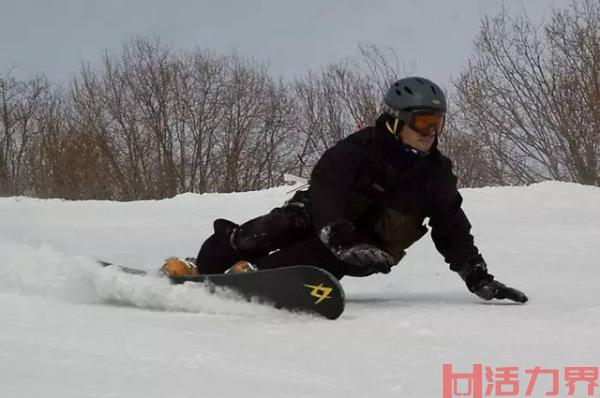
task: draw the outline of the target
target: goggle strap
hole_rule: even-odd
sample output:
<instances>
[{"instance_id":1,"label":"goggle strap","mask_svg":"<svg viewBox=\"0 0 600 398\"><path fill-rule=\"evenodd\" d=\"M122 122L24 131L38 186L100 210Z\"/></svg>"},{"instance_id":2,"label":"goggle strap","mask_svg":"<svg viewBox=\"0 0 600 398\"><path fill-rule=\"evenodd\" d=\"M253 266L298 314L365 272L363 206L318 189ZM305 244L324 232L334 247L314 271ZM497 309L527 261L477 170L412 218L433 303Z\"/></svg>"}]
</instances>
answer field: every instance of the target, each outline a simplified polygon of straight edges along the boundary
<instances>
[{"instance_id":1,"label":"goggle strap","mask_svg":"<svg viewBox=\"0 0 600 398\"><path fill-rule=\"evenodd\" d=\"M388 130L391 134L395 135L397 134L397 130L399 121L398 117L394 119L393 127L390 126L389 121L386 121L386 126Z\"/></svg>"}]
</instances>

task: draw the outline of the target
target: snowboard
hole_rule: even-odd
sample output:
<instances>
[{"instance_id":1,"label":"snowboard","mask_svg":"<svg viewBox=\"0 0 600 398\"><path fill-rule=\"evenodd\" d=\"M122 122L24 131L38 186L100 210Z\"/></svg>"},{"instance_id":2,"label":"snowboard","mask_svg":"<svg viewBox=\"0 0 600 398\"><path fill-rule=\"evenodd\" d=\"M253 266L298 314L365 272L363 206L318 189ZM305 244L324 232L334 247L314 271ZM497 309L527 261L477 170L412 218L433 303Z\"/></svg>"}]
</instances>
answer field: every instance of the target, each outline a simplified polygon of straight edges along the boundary
<instances>
[{"instance_id":1,"label":"snowboard","mask_svg":"<svg viewBox=\"0 0 600 398\"><path fill-rule=\"evenodd\" d=\"M195 275L189 276L173 276L167 277L173 284L192 283L201 283L208 287L211 292L215 292L219 288L224 288L232 290L248 300L255 299L260 302L272 305L276 308L293 311L306 312L319 315L329 319L336 319L344 312L345 300L344 291L338 280L329 272L314 266L299 265L273 269L239 273ZM102 266L115 266L123 272L138 275L148 275L146 271L101 261Z\"/></svg>"}]
</instances>

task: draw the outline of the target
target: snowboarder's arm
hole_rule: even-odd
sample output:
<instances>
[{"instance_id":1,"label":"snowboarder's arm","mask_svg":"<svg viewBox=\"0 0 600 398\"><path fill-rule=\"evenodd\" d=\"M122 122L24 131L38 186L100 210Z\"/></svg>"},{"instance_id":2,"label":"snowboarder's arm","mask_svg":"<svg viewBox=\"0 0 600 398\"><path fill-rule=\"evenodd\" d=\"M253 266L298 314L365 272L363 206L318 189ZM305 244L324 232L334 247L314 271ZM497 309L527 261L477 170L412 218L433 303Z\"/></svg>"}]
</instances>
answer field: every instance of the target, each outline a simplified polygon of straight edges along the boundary
<instances>
[{"instance_id":1,"label":"snowboarder's arm","mask_svg":"<svg viewBox=\"0 0 600 398\"><path fill-rule=\"evenodd\" d=\"M347 215L346 205L358 176L362 164L363 154L361 145L346 141L342 141L335 146L326 151L312 171L309 193L310 197L310 203L313 225L321 240L337 258L345 262L364 268L366 272L380 272L387 273L396 261L392 256L371 243L359 234L353 223L346 219Z\"/></svg>"},{"instance_id":2,"label":"snowboarder's arm","mask_svg":"<svg viewBox=\"0 0 600 398\"><path fill-rule=\"evenodd\" d=\"M528 300L527 296L519 290L509 287L498 281L487 271L487 264L474 244L474 240L471 232L471 225L461 206L462 198L456 186L456 178L448 167L446 177L442 182L434 185L441 188L432 193L430 200L432 206L429 224L432 228L432 238L438 251L442 254L452 270L458 273L465 283L469 291L486 300L497 299L508 299L525 304Z\"/></svg>"},{"instance_id":3,"label":"snowboarder's arm","mask_svg":"<svg viewBox=\"0 0 600 398\"><path fill-rule=\"evenodd\" d=\"M508 299L525 304L528 300L527 296L519 290L509 287L498 281L487 271L487 264L473 243L473 237L470 232L471 226L466 216L460 207L460 194L453 205L447 208L443 213L439 214L430 221L432 228L432 236L437 248L444 256L446 260L450 265L450 269L457 272L465 283L469 291L486 300L497 299Z\"/></svg>"},{"instance_id":4,"label":"snowboarder's arm","mask_svg":"<svg viewBox=\"0 0 600 398\"><path fill-rule=\"evenodd\" d=\"M459 274L465 283L469 291L486 300L497 299L509 299L516 302L523 303L528 302L528 297L522 292L514 288L509 287L498 281L493 279L495 277L487 272L487 266L481 255L470 260L460 268Z\"/></svg>"},{"instance_id":5,"label":"snowboarder's arm","mask_svg":"<svg viewBox=\"0 0 600 398\"><path fill-rule=\"evenodd\" d=\"M462 204L462 198L456 187L455 177L451 176L445 181L436 184L439 188L434 192L430 193L432 206L430 214L429 224L432 229L431 234L434 243L438 251L442 254L452 270L458 272L463 265L471 259L479 256L479 252L477 248L474 244L474 240L471 232L471 225L461 206Z\"/></svg>"},{"instance_id":6,"label":"snowboarder's arm","mask_svg":"<svg viewBox=\"0 0 600 398\"><path fill-rule=\"evenodd\" d=\"M371 243L361 235L350 221L342 220L329 224L322 228L318 235L320 239L327 248L341 261L352 264L361 268L365 271L365 274L376 272L387 273L391 272L391 267L397 263L397 260L390 254Z\"/></svg>"}]
</instances>

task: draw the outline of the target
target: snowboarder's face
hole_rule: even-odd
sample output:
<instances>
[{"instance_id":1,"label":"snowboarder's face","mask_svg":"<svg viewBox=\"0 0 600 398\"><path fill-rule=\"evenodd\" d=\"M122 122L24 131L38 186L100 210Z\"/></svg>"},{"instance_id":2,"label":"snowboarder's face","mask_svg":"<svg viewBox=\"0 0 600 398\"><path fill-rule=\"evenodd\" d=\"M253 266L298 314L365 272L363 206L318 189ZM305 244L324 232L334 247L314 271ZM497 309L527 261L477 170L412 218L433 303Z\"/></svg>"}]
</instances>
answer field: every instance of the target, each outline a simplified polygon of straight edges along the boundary
<instances>
[{"instance_id":1,"label":"snowboarder's face","mask_svg":"<svg viewBox=\"0 0 600 398\"><path fill-rule=\"evenodd\" d=\"M432 129L425 134L414 130L405 124L400 132L400 137L403 143L421 152L425 152L429 151L435 140L436 136L436 130Z\"/></svg>"}]
</instances>

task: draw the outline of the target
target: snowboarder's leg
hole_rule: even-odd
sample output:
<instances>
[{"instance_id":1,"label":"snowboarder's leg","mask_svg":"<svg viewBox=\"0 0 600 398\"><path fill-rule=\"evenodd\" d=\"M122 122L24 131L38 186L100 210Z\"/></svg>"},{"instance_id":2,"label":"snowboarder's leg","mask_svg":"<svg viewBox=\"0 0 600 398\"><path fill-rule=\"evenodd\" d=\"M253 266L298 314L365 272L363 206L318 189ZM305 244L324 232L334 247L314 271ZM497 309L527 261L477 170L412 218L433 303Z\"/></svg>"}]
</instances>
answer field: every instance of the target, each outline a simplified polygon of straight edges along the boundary
<instances>
[{"instance_id":1,"label":"snowboarder's leg","mask_svg":"<svg viewBox=\"0 0 600 398\"><path fill-rule=\"evenodd\" d=\"M366 275L358 275L354 273L351 265L337 259L330 250L325 247L318 237L315 236L311 238L291 245L283 248L264 257L256 260L254 262L258 269L267 269L298 265L312 265L326 270L332 273L336 278L341 279L344 275L363 276Z\"/></svg>"},{"instance_id":2,"label":"snowboarder's leg","mask_svg":"<svg viewBox=\"0 0 600 398\"><path fill-rule=\"evenodd\" d=\"M238 225L228 220L222 219L218 219L213 222L214 232L209 238L205 240L201 247L195 262L199 273L204 274L222 273L238 261L244 259L241 253L234 249L231 244L231 235L233 231Z\"/></svg>"},{"instance_id":3,"label":"snowboarder's leg","mask_svg":"<svg viewBox=\"0 0 600 398\"><path fill-rule=\"evenodd\" d=\"M219 219L214 222L214 233L203 244L196 259L196 264L199 273L223 273L240 260L248 261L252 263L257 259L267 256L272 251L289 245L295 242L307 239L311 234L308 217L301 207L294 205L286 205L265 215L253 219L239 226L233 222L223 219Z\"/></svg>"},{"instance_id":4,"label":"snowboarder's leg","mask_svg":"<svg viewBox=\"0 0 600 398\"><path fill-rule=\"evenodd\" d=\"M284 247L293 243L307 239L311 234L310 222L304 210L298 206L288 205L276 209L265 215L253 219L245 223L234 229L231 238L231 242L234 248L240 252L253 257L262 257L274 250Z\"/></svg>"}]
</instances>

